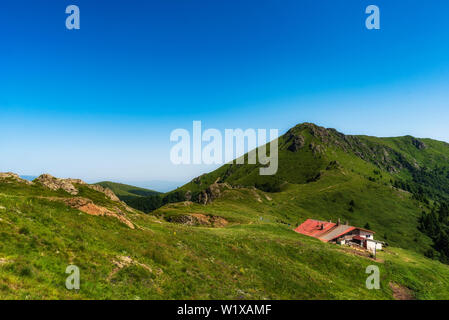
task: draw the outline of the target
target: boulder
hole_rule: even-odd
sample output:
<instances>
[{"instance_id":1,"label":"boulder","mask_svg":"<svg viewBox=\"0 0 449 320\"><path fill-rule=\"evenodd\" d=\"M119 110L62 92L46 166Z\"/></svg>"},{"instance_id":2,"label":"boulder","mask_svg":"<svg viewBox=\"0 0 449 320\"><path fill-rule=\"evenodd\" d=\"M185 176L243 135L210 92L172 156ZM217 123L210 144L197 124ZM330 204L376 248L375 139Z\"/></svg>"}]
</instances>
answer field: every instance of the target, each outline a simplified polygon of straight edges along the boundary
<instances>
[{"instance_id":1,"label":"boulder","mask_svg":"<svg viewBox=\"0 0 449 320\"><path fill-rule=\"evenodd\" d=\"M414 138L412 140L412 144L419 150L421 150L427 148L427 145L425 143L418 139Z\"/></svg>"}]
</instances>

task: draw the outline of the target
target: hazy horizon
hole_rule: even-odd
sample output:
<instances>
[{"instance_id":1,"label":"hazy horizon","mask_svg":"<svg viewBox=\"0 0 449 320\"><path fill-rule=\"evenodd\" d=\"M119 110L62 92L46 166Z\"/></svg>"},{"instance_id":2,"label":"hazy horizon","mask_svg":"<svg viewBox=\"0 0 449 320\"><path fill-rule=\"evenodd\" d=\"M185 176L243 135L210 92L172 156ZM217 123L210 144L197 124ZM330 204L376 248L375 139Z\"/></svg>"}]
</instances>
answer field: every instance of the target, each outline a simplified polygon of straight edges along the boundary
<instances>
[{"instance_id":1,"label":"hazy horizon","mask_svg":"<svg viewBox=\"0 0 449 320\"><path fill-rule=\"evenodd\" d=\"M128 1L126 6L114 1L77 1L81 18L81 30L66 30L65 4L47 0L40 1L20 0L0 4L0 33L4 50L0 50L0 147L3 152L0 158L0 171L10 171L25 175L34 175L48 172L57 177L74 177L89 181L111 180L126 183L156 181L186 182L199 175L213 170L220 165L173 165L170 161L170 133L179 127L192 131L192 122L200 119L205 129L245 128L279 129L280 134L300 122L311 122L346 133L386 137L409 135L449 142L448 122L449 118L449 42L449 22L446 16L449 3L429 3L424 6L418 0L376 1L381 11L381 30L365 29L365 9L372 1L355 1L342 4L326 1L284 1L281 5L271 1L240 1L238 12L233 9L237 1L218 2L195 0L187 3L176 1Z\"/></svg>"},{"instance_id":2,"label":"hazy horizon","mask_svg":"<svg viewBox=\"0 0 449 320\"><path fill-rule=\"evenodd\" d=\"M148 189L160 192L166 192L171 191L184 184L189 181L182 182L178 181L165 181L161 180L145 181L111 181L110 179L100 180L101 181L93 180L86 180L85 182L92 184L108 181L130 185L134 186ZM18 175L23 179L31 181L37 178L40 175L22 175ZM67 176L63 178L68 178ZM76 178L75 176L71 178Z\"/></svg>"}]
</instances>

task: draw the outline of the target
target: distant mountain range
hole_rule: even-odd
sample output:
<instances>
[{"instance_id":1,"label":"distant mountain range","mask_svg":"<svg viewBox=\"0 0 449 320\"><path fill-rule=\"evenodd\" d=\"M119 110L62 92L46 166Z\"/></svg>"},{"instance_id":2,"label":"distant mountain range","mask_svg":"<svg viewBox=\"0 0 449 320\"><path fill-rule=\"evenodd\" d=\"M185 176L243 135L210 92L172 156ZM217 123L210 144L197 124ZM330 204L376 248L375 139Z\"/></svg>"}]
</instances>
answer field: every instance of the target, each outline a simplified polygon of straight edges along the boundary
<instances>
[{"instance_id":1,"label":"distant mountain range","mask_svg":"<svg viewBox=\"0 0 449 320\"><path fill-rule=\"evenodd\" d=\"M148 189L133 186L125 184L111 182L107 181L103 181L105 182L100 182L95 184L111 189L118 197L137 197L135 196L144 197L148 196L157 195L161 193L159 192Z\"/></svg>"},{"instance_id":2,"label":"distant mountain range","mask_svg":"<svg viewBox=\"0 0 449 320\"><path fill-rule=\"evenodd\" d=\"M125 183L127 184L137 186L145 189L156 190L159 192L163 193L171 191L185 184L185 180L184 182L180 181L175 181L155 180L151 180L147 181L139 181L135 182L131 181Z\"/></svg>"}]
</instances>

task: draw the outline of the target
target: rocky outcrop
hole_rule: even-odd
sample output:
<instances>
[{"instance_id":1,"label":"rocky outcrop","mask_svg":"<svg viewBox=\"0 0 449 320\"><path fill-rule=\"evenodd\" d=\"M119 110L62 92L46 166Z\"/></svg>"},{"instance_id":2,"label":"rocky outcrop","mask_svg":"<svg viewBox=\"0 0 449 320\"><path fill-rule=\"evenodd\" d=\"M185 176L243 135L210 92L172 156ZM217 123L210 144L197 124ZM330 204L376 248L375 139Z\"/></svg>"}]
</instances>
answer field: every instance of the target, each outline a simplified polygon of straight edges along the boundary
<instances>
[{"instance_id":1,"label":"rocky outcrop","mask_svg":"<svg viewBox=\"0 0 449 320\"><path fill-rule=\"evenodd\" d=\"M300 150L305 144L305 142L304 137L300 134L295 134L291 131L288 131L286 134L286 141L289 145L286 149L292 152L296 152Z\"/></svg>"},{"instance_id":2,"label":"rocky outcrop","mask_svg":"<svg viewBox=\"0 0 449 320\"><path fill-rule=\"evenodd\" d=\"M138 266L143 268L152 273L153 269L149 266L132 259L131 257L127 256L119 256L117 259L112 261L115 266L116 266L108 276L107 279L109 281L121 270L124 268L132 266ZM157 274L159 274L163 273L163 272L160 268L157 272Z\"/></svg>"},{"instance_id":3,"label":"rocky outcrop","mask_svg":"<svg viewBox=\"0 0 449 320\"><path fill-rule=\"evenodd\" d=\"M312 123L304 123L303 122L302 127L307 128L311 134L313 136L318 139L324 143L328 143L331 139L332 134L332 130L324 128L325 127L318 126Z\"/></svg>"},{"instance_id":4,"label":"rocky outcrop","mask_svg":"<svg viewBox=\"0 0 449 320\"><path fill-rule=\"evenodd\" d=\"M191 201L192 199L192 194L190 190L188 190L185 194L185 201Z\"/></svg>"},{"instance_id":5,"label":"rocky outcrop","mask_svg":"<svg viewBox=\"0 0 449 320\"><path fill-rule=\"evenodd\" d=\"M314 153L312 154L317 155L324 154L325 150L323 146L319 144L314 144L316 143L312 142L309 145L309 149Z\"/></svg>"},{"instance_id":6,"label":"rocky outcrop","mask_svg":"<svg viewBox=\"0 0 449 320\"><path fill-rule=\"evenodd\" d=\"M222 217L206 215L197 213L192 214L173 216L166 219L170 222L178 223L190 226L200 226L221 227L225 227L228 223L228 221Z\"/></svg>"},{"instance_id":7,"label":"rocky outcrop","mask_svg":"<svg viewBox=\"0 0 449 320\"><path fill-rule=\"evenodd\" d=\"M415 138L412 138L412 143L416 148L420 150L425 149L427 148L426 144L420 140Z\"/></svg>"},{"instance_id":8,"label":"rocky outcrop","mask_svg":"<svg viewBox=\"0 0 449 320\"><path fill-rule=\"evenodd\" d=\"M202 204L206 204L210 203L221 196L222 191L220 190L224 187L227 187L227 184L223 184L217 182L220 178L218 178L216 182L212 184L205 190L202 191L198 196L198 202Z\"/></svg>"},{"instance_id":9,"label":"rocky outcrop","mask_svg":"<svg viewBox=\"0 0 449 320\"><path fill-rule=\"evenodd\" d=\"M205 174L203 174L193 179L192 182L196 184L201 184L201 178L205 176Z\"/></svg>"},{"instance_id":10,"label":"rocky outcrop","mask_svg":"<svg viewBox=\"0 0 449 320\"><path fill-rule=\"evenodd\" d=\"M80 179L72 179L70 178L66 179L56 178L49 174L44 174L39 176L35 181L50 189L55 191L61 189L67 192L72 195L78 195L79 191L75 185L83 185L91 189L104 194L109 199L113 201L120 202L120 200L111 189L103 187L99 185L91 185L87 183Z\"/></svg>"},{"instance_id":11,"label":"rocky outcrop","mask_svg":"<svg viewBox=\"0 0 449 320\"><path fill-rule=\"evenodd\" d=\"M61 189L72 195L77 195L79 192L74 186L72 182L70 182L74 180L70 179L62 179L51 176L53 175L48 174L44 174L40 176L35 180L35 181L52 190L56 191Z\"/></svg>"},{"instance_id":12,"label":"rocky outcrop","mask_svg":"<svg viewBox=\"0 0 449 320\"><path fill-rule=\"evenodd\" d=\"M326 170L334 170L341 169L342 167L338 160L334 160L330 161L330 162L326 168Z\"/></svg>"},{"instance_id":13,"label":"rocky outcrop","mask_svg":"<svg viewBox=\"0 0 449 320\"><path fill-rule=\"evenodd\" d=\"M0 173L0 180L8 182L9 181L11 181L23 183L30 185L34 183L31 183L33 182L20 178L21 177L17 174L9 172L8 172L6 173Z\"/></svg>"},{"instance_id":14,"label":"rocky outcrop","mask_svg":"<svg viewBox=\"0 0 449 320\"><path fill-rule=\"evenodd\" d=\"M114 201L119 202L120 200L112 190L99 185L88 185L88 187L92 189L102 193L106 195L110 200Z\"/></svg>"},{"instance_id":15,"label":"rocky outcrop","mask_svg":"<svg viewBox=\"0 0 449 320\"><path fill-rule=\"evenodd\" d=\"M371 163L392 173L397 173L403 169L414 170L421 170L415 158L405 158L402 153L386 145L379 144L371 141L362 136L346 135L332 128L324 128L311 123L304 123L296 126L288 131L285 136L285 148L290 151L296 151L303 147L302 137L311 136L313 141L305 141L304 144L308 145L310 149L316 157L326 153L327 148L337 147L347 153L351 153L363 160ZM426 144L422 141L409 135L409 143L419 150L427 149Z\"/></svg>"}]
</instances>

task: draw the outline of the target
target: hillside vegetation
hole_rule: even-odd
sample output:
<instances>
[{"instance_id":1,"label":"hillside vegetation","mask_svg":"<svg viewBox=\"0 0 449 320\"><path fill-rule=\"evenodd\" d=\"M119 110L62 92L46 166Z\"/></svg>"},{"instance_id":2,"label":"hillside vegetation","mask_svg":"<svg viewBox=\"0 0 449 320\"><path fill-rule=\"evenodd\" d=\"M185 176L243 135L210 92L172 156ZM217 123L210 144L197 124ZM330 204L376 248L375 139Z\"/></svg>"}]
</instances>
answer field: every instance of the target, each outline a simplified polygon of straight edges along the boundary
<instances>
[{"instance_id":1,"label":"hillside vegetation","mask_svg":"<svg viewBox=\"0 0 449 320\"><path fill-rule=\"evenodd\" d=\"M153 190L132 186L130 185L106 181L104 182L100 182L95 184L110 189L117 195L119 199L125 202L130 206L136 209L146 213L150 212L162 206L163 204L164 194Z\"/></svg>"},{"instance_id":2,"label":"hillside vegetation","mask_svg":"<svg viewBox=\"0 0 449 320\"><path fill-rule=\"evenodd\" d=\"M254 212L270 215L276 221L281 221L295 226L308 218L323 219L327 220L340 218L354 225L363 226L367 223L377 232L376 238L387 242L392 245L413 250L436 258L448 251L449 247L441 249L441 243L449 243L449 239L446 233L440 233L440 245L436 245L435 237L418 226L421 218L449 199L449 144L429 139L419 139L409 136L393 138L381 138L362 136L349 136L338 132L334 129L326 129L307 122L296 126L279 138L279 169L275 176L259 176L259 165L248 165L226 164L215 171L197 178L172 193L183 194L187 200L199 203L217 203L207 207L207 211L216 206L222 206L225 215L236 216L235 211L225 210L230 206L223 197L230 190L247 189L257 193L264 192L274 201L267 201L263 195ZM245 197L239 201L239 207L245 204ZM162 208L158 213L164 214L167 210ZM247 216L242 209L241 219ZM175 211L171 209L170 214L175 215ZM442 261L448 260L442 255Z\"/></svg>"},{"instance_id":3,"label":"hillside vegetation","mask_svg":"<svg viewBox=\"0 0 449 320\"><path fill-rule=\"evenodd\" d=\"M297 234L287 225L270 221L268 212L263 220L257 219L258 214L250 214L253 206L260 202L248 200L238 211L234 206L226 209L236 215L226 226L213 228L209 225L198 227L164 221L153 216L127 210L122 204L110 200L101 193L81 185L76 185L80 192L76 197L61 190L53 191L36 184L32 185L10 180L2 180L0 187L0 299L276 299L394 299L394 285L410 290L412 297L422 299L449 298L449 267L413 252L392 248L380 254L377 261L356 254L346 249ZM71 207L62 200L82 197L90 198L95 205L112 209L120 207L123 215L134 225L134 230L115 217L91 215ZM81 290L73 291L65 289L66 267L72 263L81 269ZM381 290L369 290L365 288L366 267L373 264L379 266L381 273ZM204 210L207 206L185 204L189 211ZM250 200L252 191L241 191L240 196ZM212 204L211 212L225 212L216 204ZM244 224L243 209L249 213Z\"/></svg>"},{"instance_id":4,"label":"hillside vegetation","mask_svg":"<svg viewBox=\"0 0 449 320\"><path fill-rule=\"evenodd\" d=\"M448 217L439 209L447 196L444 175L448 157L448 145L431 140L410 138L382 138L345 136L331 129L324 129L311 124L303 124L292 129L280 138L279 173L274 177L260 177L256 166L242 165L226 165L164 196L165 204L146 215L113 197L107 189L94 187L77 180L61 181L48 178L27 182L10 175L0 176L0 299L401 299L449 299L449 266L439 262L441 251L437 251L435 236L427 228ZM323 242L297 233L292 229L308 218L330 220L343 219L356 226L368 225L376 232L375 237L390 244L374 260L364 252ZM72 263L81 269L81 290L72 291L65 289L66 267ZM367 290L365 268L374 264L380 268L380 290ZM438 184L432 179L423 177L438 177Z\"/></svg>"},{"instance_id":5,"label":"hillside vegetation","mask_svg":"<svg viewBox=\"0 0 449 320\"><path fill-rule=\"evenodd\" d=\"M138 187L125 184L112 182L108 181L107 181L97 183L96 184L112 190L119 198L134 197L143 197L157 195L161 194L162 193L152 190Z\"/></svg>"}]
</instances>

